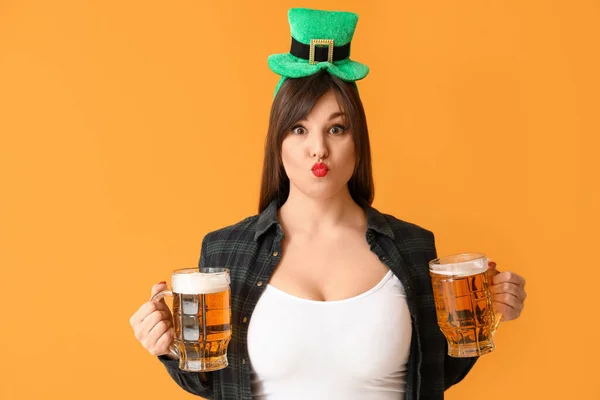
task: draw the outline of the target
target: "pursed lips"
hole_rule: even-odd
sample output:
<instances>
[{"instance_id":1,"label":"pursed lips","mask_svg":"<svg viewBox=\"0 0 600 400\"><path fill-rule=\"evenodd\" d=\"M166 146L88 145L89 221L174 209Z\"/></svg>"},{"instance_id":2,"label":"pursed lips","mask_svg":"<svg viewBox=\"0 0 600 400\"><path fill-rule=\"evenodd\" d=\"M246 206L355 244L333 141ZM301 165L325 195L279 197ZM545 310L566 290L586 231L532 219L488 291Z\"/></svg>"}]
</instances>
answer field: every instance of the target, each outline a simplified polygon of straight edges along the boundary
<instances>
[{"instance_id":1,"label":"pursed lips","mask_svg":"<svg viewBox=\"0 0 600 400\"><path fill-rule=\"evenodd\" d=\"M313 174L318 177L323 177L327 174L329 170L328 166L324 163L320 162L313 164L312 170Z\"/></svg>"}]
</instances>

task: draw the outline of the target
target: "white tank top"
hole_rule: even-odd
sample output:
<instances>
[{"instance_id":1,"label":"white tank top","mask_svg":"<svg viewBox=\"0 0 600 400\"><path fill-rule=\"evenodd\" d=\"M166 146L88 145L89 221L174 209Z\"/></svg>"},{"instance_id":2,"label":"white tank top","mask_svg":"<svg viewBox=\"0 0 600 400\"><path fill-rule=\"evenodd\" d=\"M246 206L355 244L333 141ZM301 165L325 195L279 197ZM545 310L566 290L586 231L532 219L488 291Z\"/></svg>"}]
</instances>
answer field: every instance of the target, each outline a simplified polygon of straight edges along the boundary
<instances>
[{"instance_id":1,"label":"white tank top","mask_svg":"<svg viewBox=\"0 0 600 400\"><path fill-rule=\"evenodd\" d=\"M248 348L252 374L252 394L254 399L271 400L319 399L336 400L375 400L400 399L405 390L406 368L409 356L412 327L404 290L399 280L390 270L377 285L363 294L345 300L324 302L299 298L268 285L259 300L250 320L248 331Z\"/></svg>"}]
</instances>

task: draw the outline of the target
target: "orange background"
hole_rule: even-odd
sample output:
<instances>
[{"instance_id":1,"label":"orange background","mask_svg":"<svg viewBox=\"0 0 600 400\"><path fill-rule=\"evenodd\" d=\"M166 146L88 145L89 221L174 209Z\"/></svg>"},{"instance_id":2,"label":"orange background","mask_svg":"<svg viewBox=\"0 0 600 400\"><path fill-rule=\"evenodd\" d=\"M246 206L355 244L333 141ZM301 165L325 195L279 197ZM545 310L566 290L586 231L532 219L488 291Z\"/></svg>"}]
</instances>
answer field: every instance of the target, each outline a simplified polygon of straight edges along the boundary
<instances>
[{"instance_id":1,"label":"orange background","mask_svg":"<svg viewBox=\"0 0 600 400\"><path fill-rule=\"evenodd\" d=\"M465 380L447 393L448 400L473 399L480 389L490 399L600 399L598 333L596 284L600 274L595 255L599 241L599 74L600 4L596 1L294 1L216 2L200 1L45 1L5 0L0 3L0 258L4 305L0 325L0 399L76 399L193 398L175 386L161 365L136 342L127 319L148 297L152 283L169 278L172 269L196 265L203 234L256 213L263 144L276 77L266 66L267 55L289 50L288 7L296 6L352 10L361 15L351 56L370 65L371 74L359 85L369 119L373 151L377 208L435 231L439 254L471 250L487 252L502 268L509 268L527 277L529 297L521 320L505 323L496 337L497 351L483 358Z\"/></svg>"}]
</instances>

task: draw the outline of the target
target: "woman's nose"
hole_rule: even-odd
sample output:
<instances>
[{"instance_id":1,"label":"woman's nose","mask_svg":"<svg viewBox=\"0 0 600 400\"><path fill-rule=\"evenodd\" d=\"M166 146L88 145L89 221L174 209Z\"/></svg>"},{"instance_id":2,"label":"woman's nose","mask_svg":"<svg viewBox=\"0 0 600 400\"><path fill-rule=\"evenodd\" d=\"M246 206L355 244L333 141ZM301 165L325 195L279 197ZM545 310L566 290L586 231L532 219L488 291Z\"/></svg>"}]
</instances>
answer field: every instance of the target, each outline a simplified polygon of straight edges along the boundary
<instances>
[{"instance_id":1,"label":"woman's nose","mask_svg":"<svg viewBox=\"0 0 600 400\"><path fill-rule=\"evenodd\" d=\"M324 135L320 134L315 134L310 142L311 142L311 156L322 159L327 157L328 154L328 150Z\"/></svg>"}]
</instances>

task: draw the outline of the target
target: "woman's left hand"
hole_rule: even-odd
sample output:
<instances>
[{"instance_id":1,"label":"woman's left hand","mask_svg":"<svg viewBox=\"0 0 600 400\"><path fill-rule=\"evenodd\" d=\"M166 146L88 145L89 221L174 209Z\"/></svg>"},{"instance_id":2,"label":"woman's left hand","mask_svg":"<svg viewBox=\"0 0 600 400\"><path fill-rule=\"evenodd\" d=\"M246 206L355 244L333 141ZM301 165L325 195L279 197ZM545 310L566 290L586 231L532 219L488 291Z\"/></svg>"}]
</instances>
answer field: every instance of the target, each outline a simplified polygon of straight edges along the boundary
<instances>
[{"instance_id":1,"label":"woman's left hand","mask_svg":"<svg viewBox=\"0 0 600 400\"><path fill-rule=\"evenodd\" d=\"M495 311L501 313L505 322L519 317L524 307L524 302L527 296L525 289L525 279L513 272L508 271L504 271L493 276L491 289L493 305Z\"/></svg>"}]
</instances>

